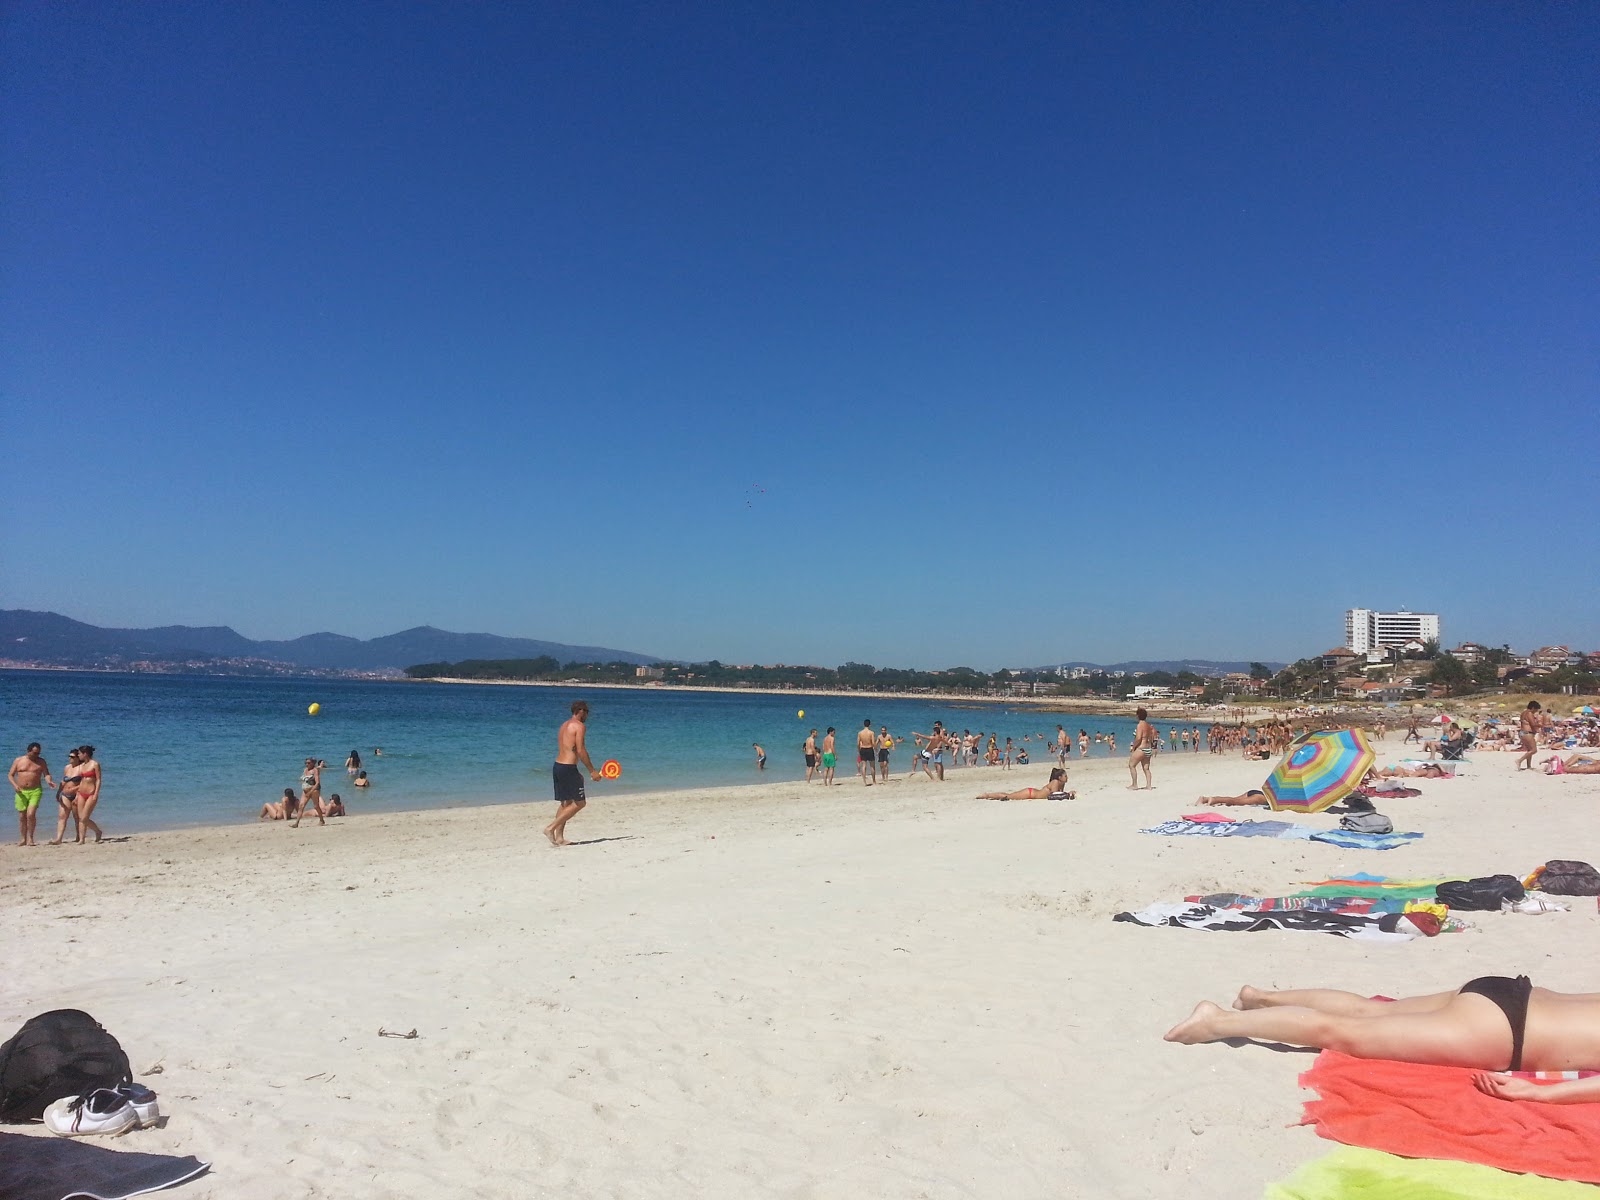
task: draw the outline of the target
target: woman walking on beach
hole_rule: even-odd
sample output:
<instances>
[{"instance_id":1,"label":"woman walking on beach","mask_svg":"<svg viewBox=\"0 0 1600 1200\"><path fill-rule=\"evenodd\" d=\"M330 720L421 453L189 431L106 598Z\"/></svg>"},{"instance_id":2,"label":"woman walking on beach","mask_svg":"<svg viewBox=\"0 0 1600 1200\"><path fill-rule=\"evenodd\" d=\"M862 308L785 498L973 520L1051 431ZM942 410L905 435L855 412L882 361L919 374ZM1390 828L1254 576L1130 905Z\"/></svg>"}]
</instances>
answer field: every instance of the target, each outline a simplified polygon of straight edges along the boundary
<instances>
[{"instance_id":1,"label":"woman walking on beach","mask_svg":"<svg viewBox=\"0 0 1600 1200\"><path fill-rule=\"evenodd\" d=\"M313 809L318 817L319 826L326 825L324 808L321 797L321 767L319 761L313 758L306 758L303 771L300 806L293 823L293 828L298 828L308 808Z\"/></svg>"},{"instance_id":2,"label":"woman walking on beach","mask_svg":"<svg viewBox=\"0 0 1600 1200\"><path fill-rule=\"evenodd\" d=\"M86 832L92 831L97 844L103 840L102 830L90 817L98 803L103 777L101 765L94 758L95 746L85 745L78 748L78 780L75 809L79 824L75 843L84 844Z\"/></svg>"},{"instance_id":3,"label":"woman walking on beach","mask_svg":"<svg viewBox=\"0 0 1600 1200\"><path fill-rule=\"evenodd\" d=\"M58 813L57 837L48 844L61 845L69 818L75 823L75 840L82 841L82 827L77 815L77 794L79 782L80 749L74 748L69 751L66 767L57 789Z\"/></svg>"},{"instance_id":4,"label":"woman walking on beach","mask_svg":"<svg viewBox=\"0 0 1600 1200\"><path fill-rule=\"evenodd\" d=\"M1519 724L1522 753L1516 764L1516 770L1528 769L1532 770L1532 759L1537 750L1538 734L1545 724L1545 719L1539 701L1529 701L1526 708L1521 715Z\"/></svg>"},{"instance_id":5,"label":"woman walking on beach","mask_svg":"<svg viewBox=\"0 0 1600 1200\"><path fill-rule=\"evenodd\" d=\"M1130 783L1129 790L1138 790L1138 771L1143 768L1146 790L1153 789L1150 767L1154 755L1160 747L1160 735L1149 721L1147 710L1141 707L1136 710L1138 721L1129 757Z\"/></svg>"}]
</instances>

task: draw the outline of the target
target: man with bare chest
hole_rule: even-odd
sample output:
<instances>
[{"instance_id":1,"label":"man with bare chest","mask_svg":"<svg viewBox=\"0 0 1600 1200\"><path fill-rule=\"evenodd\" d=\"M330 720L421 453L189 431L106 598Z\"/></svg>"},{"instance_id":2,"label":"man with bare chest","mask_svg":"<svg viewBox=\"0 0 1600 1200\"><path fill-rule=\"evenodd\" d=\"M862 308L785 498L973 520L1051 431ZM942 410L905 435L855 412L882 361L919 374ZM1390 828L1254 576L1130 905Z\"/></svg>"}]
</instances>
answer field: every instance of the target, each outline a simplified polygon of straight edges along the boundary
<instances>
[{"instance_id":1,"label":"man with bare chest","mask_svg":"<svg viewBox=\"0 0 1600 1200\"><path fill-rule=\"evenodd\" d=\"M543 831L554 847L569 845L563 834L566 825L586 804L583 776L577 766L580 762L588 772L591 781L599 781L600 777L593 765L586 746L586 724L589 714L589 705L581 700L571 703L571 717L558 729L558 750L552 771L555 799L558 804L557 815Z\"/></svg>"},{"instance_id":2,"label":"man with bare chest","mask_svg":"<svg viewBox=\"0 0 1600 1200\"><path fill-rule=\"evenodd\" d=\"M28 745L24 754L13 761L8 774L15 796L15 805L19 822L19 846L36 846L35 837L37 810L45 785L55 787L55 781L51 778L48 766L41 754L41 744L34 742Z\"/></svg>"}]
</instances>

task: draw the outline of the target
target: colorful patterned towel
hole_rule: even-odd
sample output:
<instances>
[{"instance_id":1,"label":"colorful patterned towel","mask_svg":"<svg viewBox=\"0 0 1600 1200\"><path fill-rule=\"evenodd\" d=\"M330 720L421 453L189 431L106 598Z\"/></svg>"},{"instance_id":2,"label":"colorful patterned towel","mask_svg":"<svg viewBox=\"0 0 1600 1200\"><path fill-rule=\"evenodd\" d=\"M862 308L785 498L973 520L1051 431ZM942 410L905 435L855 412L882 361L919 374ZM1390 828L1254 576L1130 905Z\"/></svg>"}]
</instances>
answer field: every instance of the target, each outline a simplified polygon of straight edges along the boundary
<instances>
[{"instance_id":1,"label":"colorful patterned towel","mask_svg":"<svg viewBox=\"0 0 1600 1200\"><path fill-rule=\"evenodd\" d=\"M1345 847L1383 850L1392 849L1422 837L1422 833L1395 833L1387 834L1359 833L1336 829L1320 830L1284 821L1198 821L1181 818L1163 822L1140 832L1169 836L1208 837L1264 837L1297 840L1314 840Z\"/></svg>"},{"instance_id":2,"label":"colorful patterned towel","mask_svg":"<svg viewBox=\"0 0 1600 1200\"><path fill-rule=\"evenodd\" d=\"M1406 1158L1364 1148L1343 1147L1298 1168L1288 1179L1267 1186L1263 1200L1595 1200L1600 1193L1588 1184L1511 1173L1474 1163Z\"/></svg>"},{"instance_id":3,"label":"colorful patterned towel","mask_svg":"<svg viewBox=\"0 0 1600 1200\"><path fill-rule=\"evenodd\" d=\"M1303 1123L1313 1124L1320 1137L1415 1158L1442 1158L1483 1164L1505 1170L1600 1184L1600 1103L1564 1104L1502 1101L1479 1092L1472 1086L1470 1069L1360 1059L1324 1050L1299 1082L1321 1096L1305 1104Z\"/></svg>"}]
</instances>

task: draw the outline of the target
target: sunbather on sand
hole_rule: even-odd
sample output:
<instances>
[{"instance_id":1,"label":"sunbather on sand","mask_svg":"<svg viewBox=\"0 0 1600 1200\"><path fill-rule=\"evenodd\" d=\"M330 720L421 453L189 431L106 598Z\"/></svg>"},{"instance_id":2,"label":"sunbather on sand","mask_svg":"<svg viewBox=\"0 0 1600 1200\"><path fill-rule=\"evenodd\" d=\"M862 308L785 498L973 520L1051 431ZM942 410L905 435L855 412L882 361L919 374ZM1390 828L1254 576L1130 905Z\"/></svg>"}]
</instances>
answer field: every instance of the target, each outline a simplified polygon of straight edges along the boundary
<instances>
[{"instance_id":1,"label":"sunbather on sand","mask_svg":"<svg viewBox=\"0 0 1600 1200\"><path fill-rule=\"evenodd\" d=\"M1563 764L1561 773L1570 774L1600 774L1600 757L1588 754L1576 753L1563 760L1559 760ZM1545 765L1556 759L1556 755L1540 764Z\"/></svg>"},{"instance_id":2,"label":"sunbather on sand","mask_svg":"<svg viewBox=\"0 0 1600 1200\"><path fill-rule=\"evenodd\" d=\"M1324 989L1271 992L1245 986L1229 1010L1203 1000L1189 1017L1164 1034L1167 1041L1192 1044L1239 1038L1334 1050L1357 1057L1480 1069L1473 1082L1480 1091L1501 1099L1568 1103L1600 1101L1600 1077L1544 1085L1488 1073L1506 1070L1579 1070L1600 1068L1600 993L1566 994L1532 986L1527 978L1490 977L1472 980L1458 990L1392 1001L1373 1000L1351 992Z\"/></svg>"},{"instance_id":3,"label":"sunbather on sand","mask_svg":"<svg viewBox=\"0 0 1600 1200\"><path fill-rule=\"evenodd\" d=\"M1075 798L1075 792L1066 791L1067 772L1060 768L1052 769L1047 785L1042 788L1029 788L1007 793L993 792L977 795L977 799L1000 800L1068 799Z\"/></svg>"},{"instance_id":4,"label":"sunbather on sand","mask_svg":"<svg viewBox=\"0 0 1600 1200\"><path fill-rule=\"evenodd\" d=\"M264 803L257 820L283 820L292 818L294 814L292 808L294 801L292 790L285 788L283 800Z\"/></svg>"},{"instance_id":5,"label":"sunbather on sand","mask_svg":"<svg viewBox=\"0 0 1600 1200\"><path fill-rule=\"evenodd\" d=\"M1231 796L1200 796L1197 802L1203 805L1222 806L1246 806L1253 805L1264 806L1268 804L1264 791L1252 789L1241 795Z\"/></svg>"},{"instance_id":6,"label":"sunbather on sand","mask_svg":"<svg viewBox=\"0 0 1600 1200\"><path fill-rule=\"evenodd\" d=\"M1382 778L1402 777L1451 778L1452 774L1436 763L1423 763L1413 767L1402 764L1379 769L1376 774Z\"/></svg>"}]
</instances>

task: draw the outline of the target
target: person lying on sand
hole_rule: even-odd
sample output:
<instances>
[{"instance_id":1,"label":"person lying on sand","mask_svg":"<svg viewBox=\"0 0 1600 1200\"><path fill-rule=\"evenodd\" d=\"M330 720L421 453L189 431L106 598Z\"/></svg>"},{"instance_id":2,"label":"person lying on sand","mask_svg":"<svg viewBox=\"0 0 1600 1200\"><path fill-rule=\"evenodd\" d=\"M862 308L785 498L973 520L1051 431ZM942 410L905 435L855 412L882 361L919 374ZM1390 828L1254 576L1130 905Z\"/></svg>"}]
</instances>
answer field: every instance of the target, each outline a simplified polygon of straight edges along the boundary
<instances>
[{"instance_id":1,"label":"person lying on sand","mask_svg":"<svg viewBox=\"0 0 1600 1200\"><path fill-rule=\"evenodd\" d=\"M1545 1085L1489 1073L1507 1070L1562 1071L1600 1068L1600 993L1568 994L1532 986L1527 977L1486 976L1471 981L1454 991L1390 1001L1375 1000L1346 991L1319 989L1272 992L1244 986L1229 1010L1203 1000L1186 1019L1163 1035L1166 1041L1194 1045L1237 1037L1338 1051L1356 1057L1479 1069L1472 1081L1480 1091L1499 1099L1570 1103L1600 1101L1600 1076Z\"/></svg>"},{"instance_id":2,"label":"person lying on sand","mask_svg":"<svg viewBox=\"0 0 1600 1200\"><path fill-rule=\"evenodd\" d=\"M1220 806L1248 806L1253 805L1266 806L1268 802L1263 791L1256 789L1252 789L1241 795L1231 796L1200 796L1197 802L1203 805Z\"/></svg>"},{"instance_id":3,"label":"person lying on sand","mask_svg":"<svg viewBox=\"0 0 1600 1200\"><path fill-rule=\"evenodd\" d=\"M976 799L999 800L1070 799L1075 798L1075 792L1066 790L1067 772L1059 767L1051 771L1047 784L1042 788L1028 788L1008 793L994 792L979 794Z\"/></svg>"},{"instance_id":4,"label":"person lying on sand","mask_svg":"<svg viewBox=\"0 0 1600 1200\"><path fill-rule=\"evenodd\" d=\"M1580 753L1576 753L1563 760L1555 756L1543 761L1547 773L1578 774L1600 774L1600 757ZM1553 773L1549 768L1549 764L1556 761L1561 762L1561 770Z\"/></svg>"},{"instance_id":5,"label":"person lying on sand","mask_svg":"<svg viewBox=\"0 0 1600 1200\"><path fill-rule=\"evenodd\" d=\"M1453 778L1452 774L1436 763L1422 763L1415 766L1398 765L1379 769L1376 773L1379 777L1387 778L1398 777Z\"/></svg>"}]
</instances>

